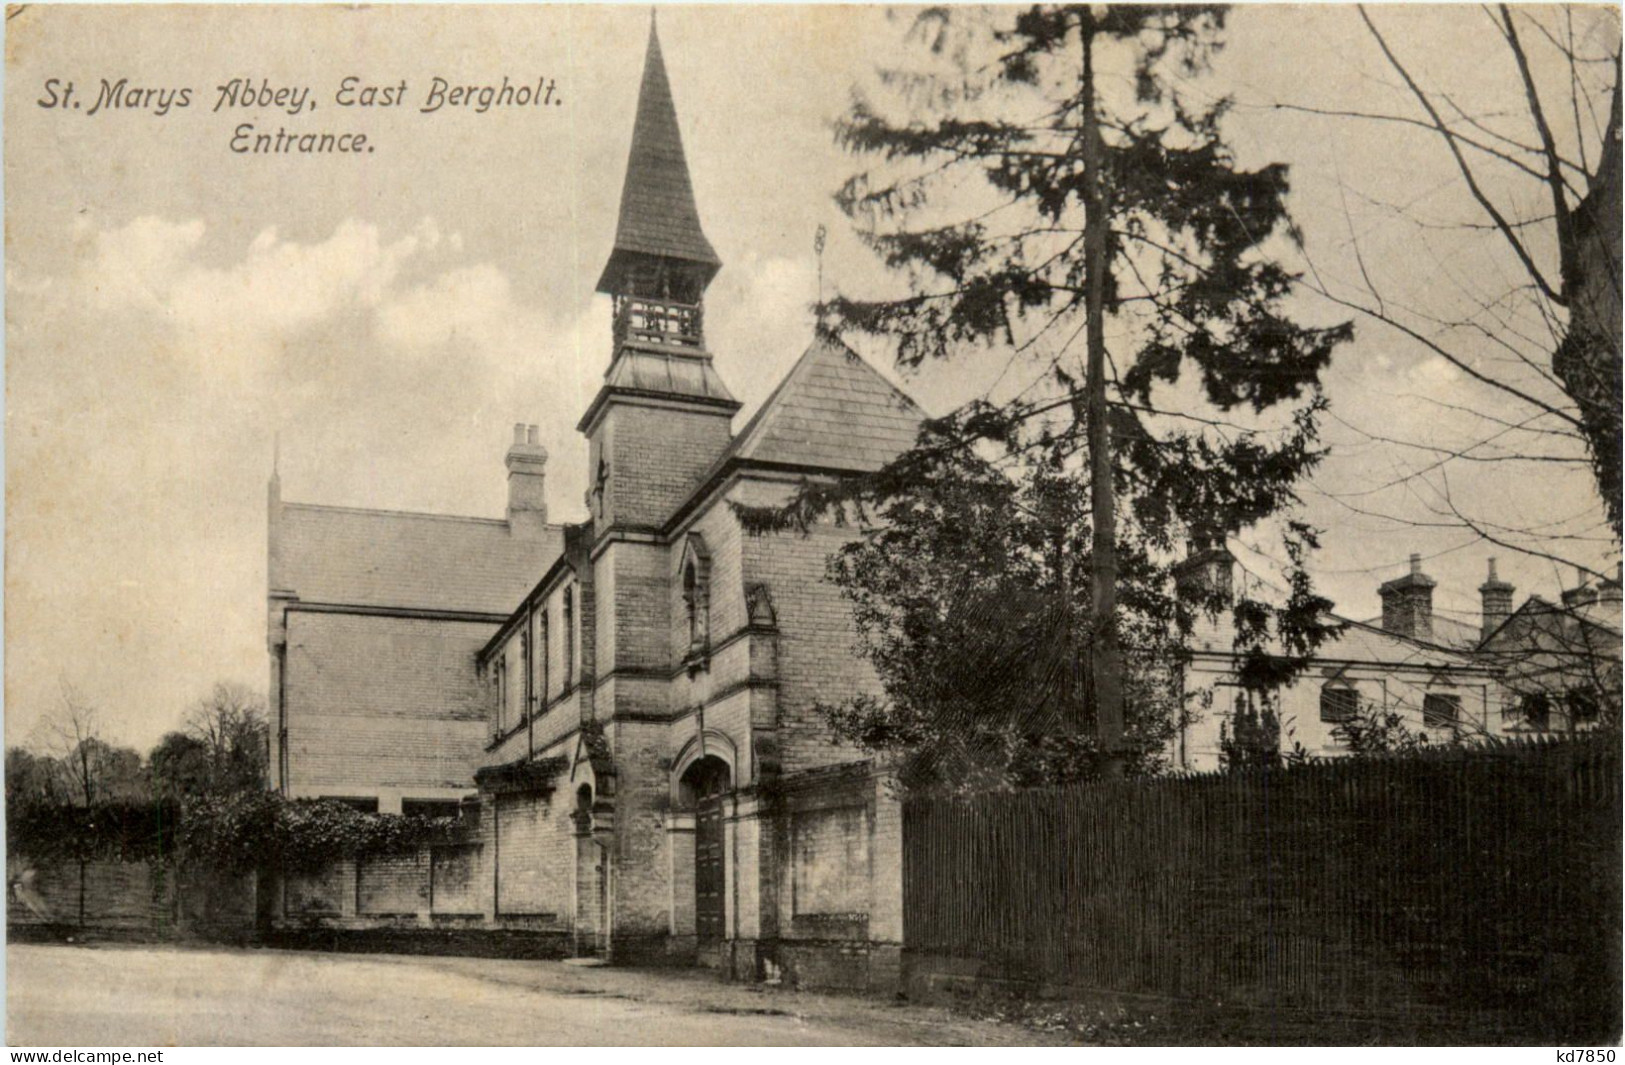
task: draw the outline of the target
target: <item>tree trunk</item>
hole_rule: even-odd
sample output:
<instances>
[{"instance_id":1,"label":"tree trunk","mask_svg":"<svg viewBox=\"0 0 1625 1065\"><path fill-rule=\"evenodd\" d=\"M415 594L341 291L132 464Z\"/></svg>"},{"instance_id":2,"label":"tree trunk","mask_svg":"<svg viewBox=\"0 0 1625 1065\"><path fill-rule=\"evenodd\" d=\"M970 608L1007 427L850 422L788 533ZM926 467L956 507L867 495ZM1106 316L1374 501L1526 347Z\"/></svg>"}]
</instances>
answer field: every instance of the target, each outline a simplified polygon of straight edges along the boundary
<instances>
[{"instance_id":1,"label":"tree trunk","mask_svg":"<svg viewBox=\"0 0 1625 1065\"><path fill-rule=\"evenodd\" d=\"M1122 661L1116 628L1115 494L1105 376L1104 305L1107 263L1107 216L1101 176L1102 150L1095 99L1093 59L1094 16L1085 8L1080 24L1083 51L1082 111L1085 206L1086 213L1084 234L1087 330L1086 433L1090 465L1092 525L1090 684L1097 734L1104 750L1114 755L1120 747L1123 728Z\"/></svg>"}]
</instances>

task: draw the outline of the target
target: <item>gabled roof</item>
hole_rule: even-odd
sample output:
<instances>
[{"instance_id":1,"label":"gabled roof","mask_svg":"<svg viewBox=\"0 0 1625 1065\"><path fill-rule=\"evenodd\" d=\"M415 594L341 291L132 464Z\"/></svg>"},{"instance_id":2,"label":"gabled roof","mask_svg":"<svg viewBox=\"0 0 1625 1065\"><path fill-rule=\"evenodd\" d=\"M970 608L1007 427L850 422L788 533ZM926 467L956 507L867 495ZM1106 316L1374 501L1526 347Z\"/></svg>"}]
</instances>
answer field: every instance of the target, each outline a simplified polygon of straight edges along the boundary
<instances>
[{"instance_id":1,"label":"gabled roof","mask_svg":"<svg viewBox=\"0 0 1625 1065\"><path fill-rule=\"evenodd\" d=\"M648 256L680 260L700 265L707 282L721 263L701 227L656 27L652 22L623 190L613 251L597 286L599 292L613 291L615 279L629 257Z\"/></svg>"},{"instance_id":2,"label":"gabled roof","mask_svg":"<svg viewBox=\"0 0 1625 1065\"><path fill-rule=\"evenodd\" d=\"M914 401L884 378L859 355L835 337L821 333L739 433L724 458L821 467L839 471L873 472L913 445L924 413Z\"/></svg>"},{"instance_id":3,"label":"gabled roof","mask_svg":"<svg viewBox=\"0 0 1625 1065\"><path fill-rule=\"evenodd\" d=\"M1516 623L1532 618L1551 618L1561 622L1570 621L1586 628L1594 630L1615 641L1621 636L1620 607L1617 600L1596 601L1577 607L1554 603L1538 595L1531 595L1481 642L1480 649L1492 653L1504 650L1506 641L1516 638L1519 627Z\"/></svg>"},{"instance_id":4,"label":"gabled roof","mask_svg":"<svg viewBox=\"0 0 1625 1065\"><path fill-rule=\"evenodd\" d=\"M305 602L508 615L562 548L563 536L555 527L535 538L513 537L506 521L406 512L369 510L292 503L276 505L271 586Z\"/></svg>"}]
</instances>

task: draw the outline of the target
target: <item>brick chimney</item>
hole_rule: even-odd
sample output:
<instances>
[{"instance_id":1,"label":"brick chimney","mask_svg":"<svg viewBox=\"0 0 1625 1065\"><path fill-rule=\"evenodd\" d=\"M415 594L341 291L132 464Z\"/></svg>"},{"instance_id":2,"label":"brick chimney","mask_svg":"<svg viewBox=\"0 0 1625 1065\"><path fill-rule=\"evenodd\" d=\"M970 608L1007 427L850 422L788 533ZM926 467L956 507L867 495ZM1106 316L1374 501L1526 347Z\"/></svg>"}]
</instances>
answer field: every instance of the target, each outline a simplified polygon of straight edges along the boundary
<instances>
[{"instance_id":1,"label":"brick chimney","mask_svg":"<svg viewBox=\"0 0 1625 1065\"><path fill-rule=\"evenodd\" d=\"M1625 574L1625 563L1617 563L1615 569L1614 576L1600 583L1598 589L1600 601L1618 603L1625 599Z\"/></svg>"},{"instance_id":2,"label":"brick chimney","mask_svg":"<svg viewBox=\"0 0 1625 1065\"><path fill-rule=\"evenodd\" d=\"M1193 527L1187 546L1187 557L1174 566L1174 578L1177 592L1182 599L1201 602L1208 605L1229 604L1233 596L1234 571L1234 558L1228 548L1225 536L1216 529L1209 527Z\"/></svg>"},{"instance_id":3,"label":"brick chimney","mask_svg":"<svg viewBox=\"0 0 1625 1065\"><path fill-rule=\"evenodd\" d=\"M1576 567L1576 586L1562 591L1561 596L1564 606L1571 609L1576 609L1595 603L1600 597L1599 587L1591 581L1589 573L1584 568Z\"/></svg>"},{"instance_id":4,"label":"brick chimney","mask_svg":"<svg viewBox=\"0 0 1625 1065\"><path fill-rule=\"evenodd\" d=\"M1479 588L1482 606L1481 639L1486 639L1510 616L1515 589L1513 585L1498 578L1495 557L1489 557L1487 579Z\"/></svg>"},{"instance_id":5,"label":"brick chimney","mask_svg":"<svg viewBox=\"0 0 1625 1065\"><path fill-rule=\"evenodd\" d=\"M538 441L538 426L520 423L514 426L514 440L507 453L505 463L508 470L508 497L507 517L512 535L527 538L541 535L547 527L547 508L545 494L545 468L548 454Z\"/></svg>"},{"instance_id":6,"label":"brick chimney","mask_svg":"<svg viewBox=\"0 0 1625 1065\"><path fill-rule=\"evenodd\" d=\"M1413 553L1410 557L1410 570L1408 574L1382 584L1379 589L1382 605L1382 628L1386 631L1426 641L1432 641L1432 595L1436 582L1421 571L1421 555Z\"/></svg>"}]
</instances>

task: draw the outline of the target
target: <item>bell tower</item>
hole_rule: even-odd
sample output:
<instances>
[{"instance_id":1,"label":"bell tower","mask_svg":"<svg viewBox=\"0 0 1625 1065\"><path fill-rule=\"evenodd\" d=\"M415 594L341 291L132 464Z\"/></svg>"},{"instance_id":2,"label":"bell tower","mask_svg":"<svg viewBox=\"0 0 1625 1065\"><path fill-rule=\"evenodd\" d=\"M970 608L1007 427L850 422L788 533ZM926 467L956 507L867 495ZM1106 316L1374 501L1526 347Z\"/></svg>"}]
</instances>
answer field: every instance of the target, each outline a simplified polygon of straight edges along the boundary
<instances>
[{"instance_id":1,"label":"bell tower","mask_svg":"<svg viewBox=\"0 0 1625 1065\"><path fill-rule=\"evenodd\" d=\"M658 34L652 21L613 247L596 287L613 299L613 352L602 386L577 427L590 438L588 502L597 534L614 527L657 528L682 501L729 443L731 417L741 407L718 375L704 337L704 292L722 264L701 227Z\"/></svg>"}]
</instances>

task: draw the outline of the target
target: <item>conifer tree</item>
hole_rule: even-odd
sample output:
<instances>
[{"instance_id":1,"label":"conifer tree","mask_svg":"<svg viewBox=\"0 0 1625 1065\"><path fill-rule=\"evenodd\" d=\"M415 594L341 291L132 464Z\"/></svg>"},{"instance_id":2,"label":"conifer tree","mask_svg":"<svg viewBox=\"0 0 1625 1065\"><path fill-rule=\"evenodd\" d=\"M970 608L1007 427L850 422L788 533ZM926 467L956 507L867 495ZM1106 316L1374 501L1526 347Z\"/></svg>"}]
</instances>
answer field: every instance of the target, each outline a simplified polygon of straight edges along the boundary
<instances>
[{"instance_id":1,"label":"conifer tree","mask_svg":"<svg viewBox=\"0 0 1625 1065\"><path fill-rule=\"evenodd\" d=\"M901 367L949 359L1024 360L1043 369L1021 392L977 400L928 425L915 449L865 482L805 489L790 509L757 524L801 523L853 502L869 520L866 536L835 562L834 575L859 605L859 622L889 698L831 710L844 731L868 742L922 740L921 722L941 714L942 694L921 691L921 667L1004 654L1025 664L1011 671L983 662L981 675L1024 678L1025 700L1004 684L962 694L954 725L1004 716L1055 719L1114 763L1124 728L1124 685L1170 655L1198 608L1234 611L1246 685L1264 690L1297 670L1329 630L1302 564L1315 531L1283 515L1297 502L1293 487L1319 460L1320 375L1351 326L1300 324L1284 306L1295 279L1272 253L1302 238L1288 215L1286 166L1242 167L1221 135L1228 103L1191 91L1221 47L1226 11L1220 6L1091 6L926 10L910 28L933 70L881 72L891 108L859 96L837 126L837 140L864 165L836 195L860 235L910 286L901 298L837 297L820 310L825 329L891 338ZM1283 599L1205 595L1180 605L1167 602L1168 566L1190 529L1228 534L1274 517L1283 530L1291 586ZM988 549L1031 563L1015 588L967 589L921 560L935 551L952 559L958 542L953 497L974 482L1023 519L975 524L976 534L1008 538ZM929 621L966 629L966 604L994 600L1022 619L1012 627L984 608L981 648L967 655L975 623L945 646ZM1056 638L1012 647L1007 635L1037 620ZM1148 743L1158 731L1137 722L1131 697L1128 731ZM1063 683L1033 685L1028 666ZM980 483L987 470L1007 487Z\"/></svg>"}]
</instances>

